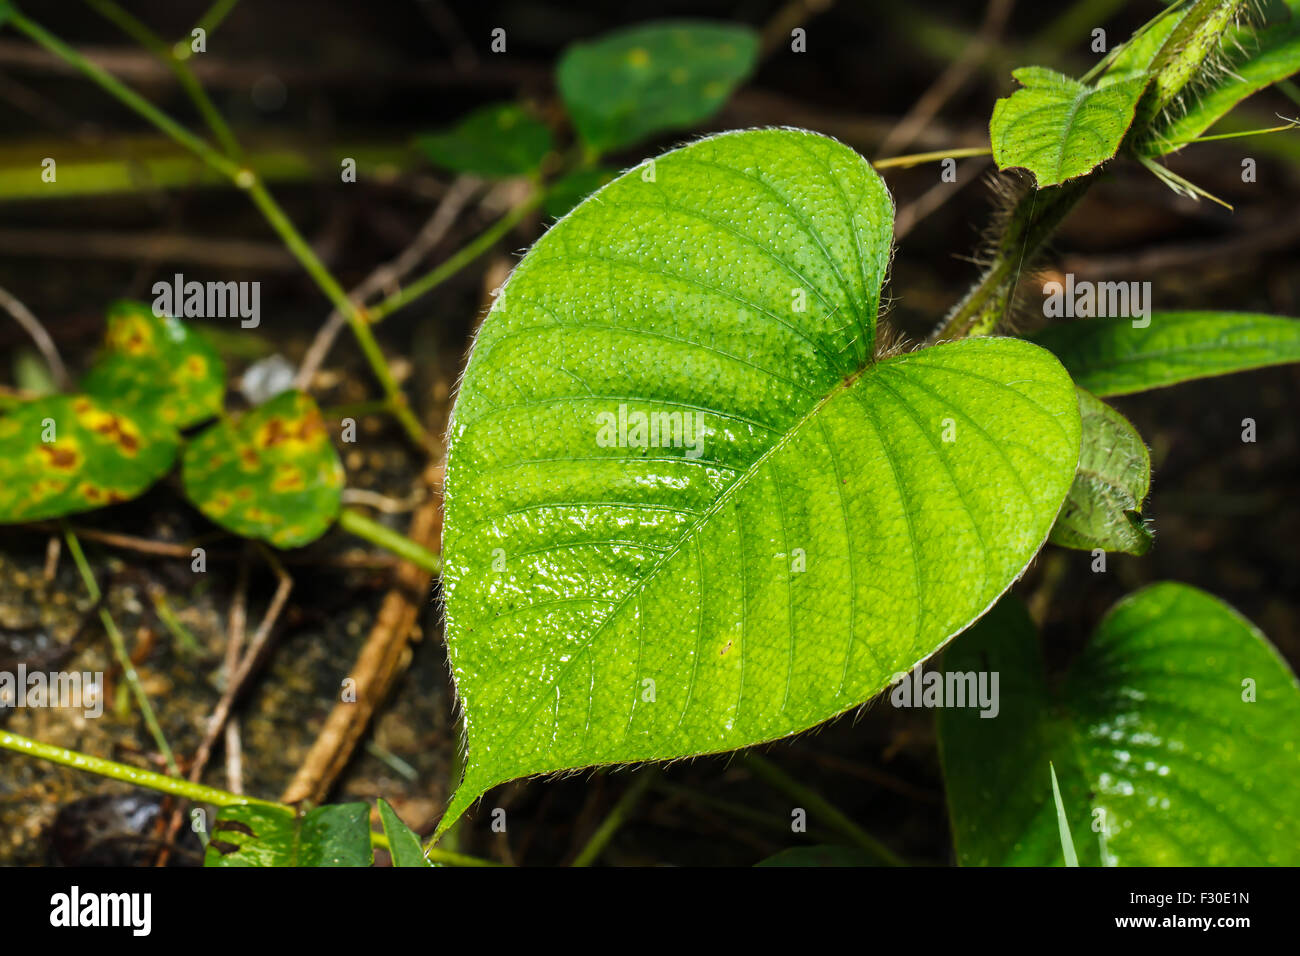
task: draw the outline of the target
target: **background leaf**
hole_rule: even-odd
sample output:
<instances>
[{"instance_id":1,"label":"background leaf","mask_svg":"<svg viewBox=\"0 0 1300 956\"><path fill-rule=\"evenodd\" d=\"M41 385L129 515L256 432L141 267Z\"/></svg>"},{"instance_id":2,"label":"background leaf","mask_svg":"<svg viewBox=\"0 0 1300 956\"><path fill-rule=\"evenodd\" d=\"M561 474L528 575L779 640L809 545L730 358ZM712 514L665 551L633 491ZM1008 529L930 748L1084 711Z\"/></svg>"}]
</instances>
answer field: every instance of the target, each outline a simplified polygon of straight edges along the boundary
<instances>
[{"instance_id":1,"label":"background leaf","mask_svg":"<svg viewBox=\"0 0 1300 956\"><path fill-rule=\"evenodd\" d=\"M237 805L220 808L214 823L204 860L204 867L365 867L373 863L369 831L369 806L363 802L318 806L302 815L281 807L257 805Z\"/></svg>"},{"instance_id":2,"label":"background leaf","mask_svg":"<svg viewBox=\"0 0 1300 956\"><path fill-rule=\"evenodd\" d=\"M557 219L561 218L588 196L617 177L619 171L602 167L601 168L578 170L560 178L548 187L543 204L543 210L546 216Z\"/></svg>"},{"instance_id":3,"label":"background leaf","mask_svg":"<svg viewBox=\"0 0 1300 956\"><path fill-rule=\"evenodd\" d=\"M1139 515L1150 486L1150 463L1147 448L1135 428L1120 413L1080 388L1078 394L1082 428L1080 459L1074 481L1048 540L1055 545L1085 550L1101 549L1140 555L1149 550L1153 537Z\"/></svg>"},{"instance_id":4,"label":"background leaf","mask_svg":"<svg viewBox=\"0 0 1300 956\"><path fill-rule=\"evenodd\" d=\"M390 805L382 798L377 801L382 824L389 843L389 850L393 867L431 867L432 863L425 856L418 837L397 815Z\"/></svg>"},{"instance_id":5,"label":"background leaf","mask_svg":"<svg viewBox=\"0 0 1300 956\"><path fill-rule=\"evenodd\" d=\"M1130 125L1147 80L1145 75L1093 87L1043 67L1022 67L1012 74L1024 87L996 102L990 124L993 155L999 169L1022 167L1032 171L1040 188L1055 185L1085 174L1115 155Z\"/></svg>"},{"instance_id":6,"label":"background leaf","mask_svg":"<svg viewBox=\"0 0 1300 956\"><path fill-rule=\"evenodd\" d=\"M1252 313L1224 312L1152 312L1148 328L1135 328L1127 321L1106 318L1079 320L1045 327L1031 339L1056 354L1078 385L1098 396L1122 395L1177 384L1182 382L1300 360L1300 320Z\"/></svg>"},{"instance_id":7,"label":"background leaf","mask_svg":"<svg viewBox=\"0 0 1300 956\"><path fill-rule=\"evenodd\" d=\"M1022 604L1008 598L944 653L944 670L1000 672L1000 713L988 720L972 710L950 708L939 711L940 748L958 857L964 865L1061 865L1062 853L1051 789L1046 784L1048 761L1054 763L1080 862L1084 865L1296 865L1300 860L1300 830L1293 809L1300 798L1300 686L1275 650L1251 624L1218 599L1187 585L1161 582L1129 596L1112 607L1075 663L1059 699L1048 692L1038 640ZM1255 700L1244 700L1246 680L1253 682Z\"/></svg>"},{"instance_id":8,"label":"background leaf","mask_svg":"<svg viewBox=\"0 0 1300 956\"><path fill-rule=\"evenodd\" d=\"M98 399L85 395L52 395L16 406L0 415L0 523L31 521L87 511L138 496L171 468L180 442L175 428L144 413L108 408ZM43 441L51 422L55 441Z\"/></svg>"},{"instance_id":9,"label":"background leaf","mask_svg":"<svg viewBox=\"0 0 1300 956\"><path fill-rule=\"evenodd\" d=\"M221 414L225 387L225 366L217 352L203 337L176 318L155 316L149 306L135 302L118 302L109 309L104 349L82 383L82 390L101 399L106 405L135 407L181 429Z\"/></svg>"},{"instance_id":10,"label":"background leaf","mask_svg":"<svg viewBox=\"0 0 1300 956\"><path fill-rule=\"evenodd\" d=\"M302 392L288 391L236 419L217 422L194 438L184 449L181 475L187 497L212 521L241 536L265 540L281 548L298 547L318 538L332 524L339 511L344 470L314 401Z\"/></svg>"},{"instance_id":11,"label":"background leaf","mask_svg":"<svg viewBox=\"0 0 1300 956\"><path fill-rule=\"evenodd\" d=\"M490 177L507 177L525 175L536 172L547 155L553 148L553 140L547 126L518 104L503 103L485 106L471 113L450 130L423 135L417 138L417 144L433 163L451 171Z\"/></svg>"},{"instance_id":12,"label":"background leaf","mask_svg":"<svg viewBox=\"0 0 1300 956\"><path fill-rule=\"evenodd\" d=\"M520 262L480 333L454 410L446 487L443 579L450 655L468 729L468 771L443 828L486 788L513 777L571 768L729 750L803 730L866 700L981 614L1022 570L1046 538L1078 463L1079 422L1074 387L1051 355L1021 340L989 338L962 341L874 362L875 319L892 235L891 202L878 176L861 157L832 140L795 130L724 134L658 157L654 182L631 170L550 230ZM701 441L618 442L609 420L635 413L677 414Z\"/></svg>"},{"instance_id":13,"label":"background leaf","mask_svg":"<svg viewBox=\"0 0 1300 956\"><path fill-rule=\"evenodd\" d=\"M714 114L755 67L759 46L758 33L747 27L730 24L683 20L653 23L613 32L591 42L574 44L563 54L557 68L557 85L579 135L594 151L603 152L628 146L657 133L694 126Z\"/></svg>"}]
</instances>

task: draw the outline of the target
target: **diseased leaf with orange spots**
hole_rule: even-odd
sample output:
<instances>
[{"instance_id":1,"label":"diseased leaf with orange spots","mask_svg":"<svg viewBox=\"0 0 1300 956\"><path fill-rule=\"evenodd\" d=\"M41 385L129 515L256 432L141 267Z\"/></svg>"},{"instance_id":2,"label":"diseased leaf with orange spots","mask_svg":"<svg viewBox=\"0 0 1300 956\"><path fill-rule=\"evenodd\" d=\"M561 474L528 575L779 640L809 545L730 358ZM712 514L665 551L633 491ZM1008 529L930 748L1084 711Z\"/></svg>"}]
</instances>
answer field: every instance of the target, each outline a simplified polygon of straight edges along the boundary
<instances>
[{"instance_id":1,"label":"diseased leaf with orange spots","mask_svg":"<svg viewBox=\"0 0 1300 956\"><path fill-rule=\"evenodd\" d=\"M310 543L326 531L338 514L344 477L343 468L314 400L300 391L288 391L236 419L219 421L206 429L184 448L182 475L186 495L210 520L242 536L261 539L284 549Z\"/></svg>"},{"instance_id":2,"label":"diseased leaf with orange spots","mask_svg":"<svg viewBox=\"0 0 1300 956\"><path fill-rule=\"evenodd\" d=\"M33 521L86 511L136 497L167 472L176 458L180 437L174 428L150 415L108 406L100 399L86 395L51 395L18 406L0 416L0 523Z\"/></svg>"},{"instance_id":3,"label":"diseased leaf with orange spots","mask_svg":"<svg viewBox=\"0 0 1300 956\"><path fill-rule=\"evenodd\" d=\"M82 383L83 392L100 397L117 407L128 406L146 411L181 429L221 414L225 383L225 365L212 345L200 334L173 317L154 315L150 307L138 302L118 302L110 308L104 350Z\"/></svg>"}]
</instances>

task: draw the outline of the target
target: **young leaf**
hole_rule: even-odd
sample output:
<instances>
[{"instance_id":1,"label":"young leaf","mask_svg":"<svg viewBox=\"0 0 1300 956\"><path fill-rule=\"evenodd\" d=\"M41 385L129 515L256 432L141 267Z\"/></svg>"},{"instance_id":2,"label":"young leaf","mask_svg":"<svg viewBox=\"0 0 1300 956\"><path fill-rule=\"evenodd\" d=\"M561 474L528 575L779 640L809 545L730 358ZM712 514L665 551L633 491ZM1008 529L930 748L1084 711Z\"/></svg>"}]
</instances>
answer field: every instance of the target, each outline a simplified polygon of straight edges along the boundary
<instances>
[{"instance_id":1,"label":"young leaf","mask_svg":"<svg viewBox=\"0 0 1300 956\"><path fill-rule=\"evenodd\" d=\"M1115 155L1130 125L1147 80L1145 74L1093 87L1043 67L1023 67L1012 72L1023 88L996 102L989 126L994 159L1001 170L1019 166L1032 171L1041 189L1085 174Z\"/></svg>"},{"instance_id":2,"label":"young leaf","mask_svg":"<svg viewBox=\"0 0 1300 956\"><path fill-rule=\"evenodd\" d=\"M473 174L488 177L507 177L525 175L536 172L546 156L554 147L549 128L524 108L511 102L486 106L473 112L448 131L419 136L416 141L421 150L437 165L454 172Z\"/></svg>"},{"instance_id":3,"label":"young leaf","mask_svg":"<svg viewBox=\"0 0 1300 956\"><path fill-rule=\"evenodd\" d=\"M1085 550L1101 549L1141 555L1149 550L1153 537L1139 515L1150 485L1150 463L1147 449L1136 429L1119 413L1083 389L1078 389L1078 395L1082 427L1080 459L1074 481L1048 540L1059 546Z\"/></svg>"},{"instance_id":4,"label":"young leaf","mask_svg":"<svg viewBox=\"0 0 1300 956\"><path fill-rule=\"evenodd\" d=\"M943 654L946 672L993 671L1000 674L1000 711L988 720L974 710L947 707L939 712L940 749L958 858L963 865L1060 865L1063 855L1053 798L1043 783L1043 767L1054 764L1064 805L1071 811L1071 836L1082 865L1295 865L1300 862L1300 827L1292 810L1300 799L1300 686L1276 651L1253 626L1220 600L1187 585L1161 582L1124 598L1110 610L1074 664L1059 698L1048 691L1038 639L1021 603L1007 598Z\"/></svg>"},{"instance_id":5,"label":"young leaf","mask_svg":"<svg viewBox=\"0 0 1300 956\"><path fill-rule=\"evenodd\" d=\"M393 867L431 867L432 863L425 856L418 837L397 815L390 805L382 798L377 801L383 827L389 843L389 850Z\"/></svg>"},{"instance_id":6,"label":"young leaf","mask_svg":"<svg viewBox=\"0 0 1300 956\"><path fill-rule=\"evenodd\" d=\"M134 406L182 430L222 412L225 384L225 366L215 349L200 335L175 318L155 316L150 306L136 302L116 302L109 310L104 350L81 384L83 392L99 397L107 406Z\"/></svg>"},{"instance_id":7,"label":"young leaf","mask_svg":"<svg viewBox=\"0 0 1300 956\"><path fill-rule=\"evenodd\" d=\"M148 414L106 406L99 399L86 395L52 395L16 406L0 415L0 524L33 521L91 510L138 496L170 469L178 451L179 436L173 427Z\"/></svg>"},{"instance_id":8,"label":"young leaf","mask_svg":"<svg viewBox=\"0 0 1300 956\"><path fill-rule=\"evenodd\" d=\"M316 539L331 525L339 511L344 470L314 401L303 392L288 391L234 420L222 420L207 428L185 447L182 462L182 477L186 495L210 520L244 537L259 538L281 548L299 547Z\"/></svg>"},{"instance_id":9,"label":"young leaf","mask_svg":"<svg viewBox=\"0 0 1300 956\"><path fill-rule=\"evenodd\" d=\"M556 219L560 219L587 197L612 180L618 175L618 170L603 168L579 170L560 178L548 187L543 204L543 210L546 216Z\"/></svg>"},{"instance_id":10,"label":"young leaf","mask_svg":"<svg viewBox=\"0 0 1300 956\"><path fill-rule=\"evenodd\" d=\"M1056 810L1059 833L1062 847L1064 862L1067 867L1075 867L1079 865L1071 833L1054 766L1049 760L1049 766L1054 805Z\"/></svg>"},{"instance_id":11,"label":"young leaf","mask_svg":"<svg viewBox=\"0 0 1300 956\"><path fill-rule=\"evenodd\" d=\"M550 230L520 262L479 334L454 411L446 482L444 568L448 641L469 743L466 776L440 826L445 829L485 789L515 777L573 768L725 751L798 732L864 702L979 616L1018 575L1043 543L1075 473L1080 429L1074 386L1051 355L1021 340L980 337L874 361L876 314L890 251L893 206L880 178L859 155L830 139L792 129L724 134L660 156L653 179L628 171Z\"/></svg>"},{"instance_id":12,"label":"young leaf","mask_svg":"<svg viewBox=\"0 0 1300 956\"><path fill-rule=\"evenodd\" d=\"M222 807L218 812L205 853L204 867L363 867L371 865L373 859L369 833L369 806L362 802L321 806L301 814L285 808L251 804Z\"/></svg>"},{"instance_id":13,"label":"young leaf","mask_svg":"<svg viewBox=\"0 0 1300 956\"><path fill-rule=\"evenodd\" d=\"M557 85L578 133L590 148L600 153L625 147L658 133L693 126L710 117L750 73L756 63L759 46L758 35L749 27L703 21L665 21L613 32L594 41L575 44L566 50L557 67Z\"/></svg>"},{"instance_id":14,"label":"young leaf","mask_svg":"<svg viewBox=\"0 0 1300 956\"><path fill-rule=\"evenodd\" d=\"M785 849L755 864L756 867L810 867L814 868L835 867L871 867L879 865L879 861L864 851L854 847L824 846L805 846Z\"/></svg>"},{"instance_id":15,"label":"young leaf","mask_svg":"<svg viewBox=\"0 0 1300 956\"><path fill-rule=\"evenodd\" d=\"M1078 385L1098 396L1122 395L1173 385L1182 382L1300 360L1300 319L1250 313L1194 312L1152 312L1146 328L1135 328L1128 322L1109 318L1080 320L1045 327L1031 339L1056 354Z\"/></svg>"}]
</instances>

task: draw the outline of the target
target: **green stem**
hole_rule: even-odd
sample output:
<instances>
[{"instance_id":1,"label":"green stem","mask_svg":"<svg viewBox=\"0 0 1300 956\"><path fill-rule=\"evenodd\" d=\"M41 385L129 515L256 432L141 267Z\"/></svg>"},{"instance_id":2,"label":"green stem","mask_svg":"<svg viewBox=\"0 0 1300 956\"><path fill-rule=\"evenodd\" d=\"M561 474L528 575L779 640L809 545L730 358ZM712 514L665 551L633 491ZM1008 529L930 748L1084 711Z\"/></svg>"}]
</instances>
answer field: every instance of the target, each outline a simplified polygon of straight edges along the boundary
<instances>
[{"instance_id":1,"label":"green stem","mask_svg":"<svg viewBox=\"0 0 1300 956\"><path fill-rule=\"evenodd\" d=\"M744 764L759 777L770 785L796 800L813 816L817 817L855 846L872 855L886 865L895 866L905 866L904 860L857 825L845 814L815 791L791 777L763 757L752 753L743 756Z\"/></svg>"},{"instance_id":2,"label":"green stem","mask_svg":"<svg viewBox=\"0 0 1300 956\"><path fill-rule=\"evenodd\" d=\"M179 776L179 770L172 751L166 740L125 646L125 641L106 607L100 605L99 616L110 641L115 656L140 710L145 723L158 749L165 761L170 775ZM65 525L64 536L70 552L91 598L96 604L100 602L101 592L76 535Z\"/></svg>"},{"instance_id":3,"label":"green stem","mask_svg":"<svg viewBox=\"0 0 1300 956\"><path fill-rule=\"evenodd\" d=\"M195 28L203 29L209 38L212 34L238 4L239 0L215 0L211 7L200 19Z\"/></svg>"},{"instance_id":4,"label":"green stem","mask_svg":"<svg viewBox=\"0 0 1300 956\"><path fill-rule=\"evenodd\" d=\"M501 867L505 864L490 860L432 847L425 847L424 851L426 858L432 862L453 866L472 867ZM370 831L371 846L389 850L390 844L387 834L380 831Z\"/></svg>"},{"instance_id":5,"label":"green stem","mask_svg":"<svg viewBox=\"0 0 1300 956\"><path fill-rule=\"evenodd\" d=\"M428 293L482 255L541 203L545 195L543 190L537 189L526 199L500 218L497 222L428 273L382 301L368 311L370 322L376 323Z\"/></svg>"},{"instance_id":6,"label":"green stem","mask_svg":"<svg viewBox=\"0 0 1300 956\"><path fill-rule=\"evenodd\" d=\"M223 806L250 804L290 809L285 805L234 794L185 780L40 742L5 731L0 731L0 748L24 754L133 785L212 805Z\"/></svg>"},{"instance_id":7,"label":"green stem","mask_svg":"<svg viewBox=\"0 0 1300 956\"><path fill-rule=\"evenodd\" d=\"M341 528L410 562L436 576L441 573L441 557L410 539L371 519L355 509L345 508L339 513L338 523Z\"/></svg>"},{"instance_id":8,"label":"green stem","mask_svg":"<svg viewBox=\"0 0 1300 956\"><path fill-rule=\"evenodd\" d=\"M631 812L657 774L654 768L649 768L640 772L625 791L607 816L572 862L572 867L586 867L595 862Z\"/></svg>"},{"instance_id":9,"label":"green stem","mask_svg":"<svg viewBox=\"0 0 1300 956\"><path fill-rule=\"evenodd\" d=\"M922 163L935 161L951 158L965 158L990 155L992 151L990 147L968 147L889 157L872 161L871 165L877 169L900 167L911 167Z\"/></svg>"}]
</instances>

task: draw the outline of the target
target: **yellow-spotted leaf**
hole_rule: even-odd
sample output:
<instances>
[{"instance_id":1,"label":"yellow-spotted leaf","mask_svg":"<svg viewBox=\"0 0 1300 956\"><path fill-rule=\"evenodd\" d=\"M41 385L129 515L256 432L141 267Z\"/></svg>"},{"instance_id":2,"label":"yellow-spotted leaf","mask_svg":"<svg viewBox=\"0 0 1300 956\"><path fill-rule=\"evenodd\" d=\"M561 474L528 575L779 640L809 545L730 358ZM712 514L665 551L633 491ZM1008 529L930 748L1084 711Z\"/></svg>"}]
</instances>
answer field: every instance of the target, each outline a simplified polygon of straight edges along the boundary
<instances>
[{"instance_id":1,"label":"yellow-spotted leaf","mask_svg":"<svg viewBox=\"0 0 1300 956\"><path fill-rule=\"evenodd\" d=\"M138 496L170 469L180 443L176 429L152 416L111 406L89 395L52 395L19 405L0 415L0 523L32 521L91 510Z\"/></svg>"},{"instance_id":2,"label":"yellow-spotted leaf","mask_svg":"<svg viewBox=\"0 0 1300 956\"><path fill-rule=\"evenodd\" d=\"M109 310L106 340L100 356L83 381L82 390L116 407L133 407L182 429L218 415L222 408L225 385L225 365L211 343L176 318L155 315L149 306L135 302L118 302Z\"/></svg>"},{"instance_id":3,"label":"yellow-spotted leaf","mask_svg":"<svg viewBox=\"0 0 1300 956\"><path fill-rule=\"evenodd\" d=\"M287 391L238 418L212 424L185 447L181 475L187 496L210 520L242 536L260 539L285 549L310 543L326 531L338 514L344 477L343 469L314 400L300 391Z\"/></svg>"}]
</instances>

